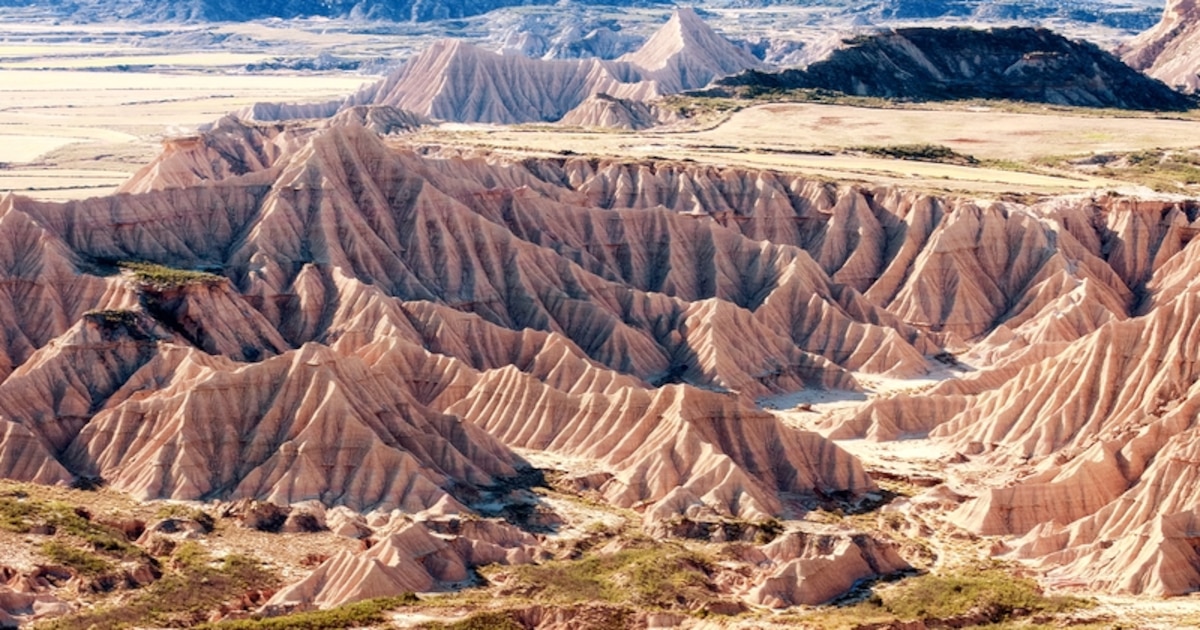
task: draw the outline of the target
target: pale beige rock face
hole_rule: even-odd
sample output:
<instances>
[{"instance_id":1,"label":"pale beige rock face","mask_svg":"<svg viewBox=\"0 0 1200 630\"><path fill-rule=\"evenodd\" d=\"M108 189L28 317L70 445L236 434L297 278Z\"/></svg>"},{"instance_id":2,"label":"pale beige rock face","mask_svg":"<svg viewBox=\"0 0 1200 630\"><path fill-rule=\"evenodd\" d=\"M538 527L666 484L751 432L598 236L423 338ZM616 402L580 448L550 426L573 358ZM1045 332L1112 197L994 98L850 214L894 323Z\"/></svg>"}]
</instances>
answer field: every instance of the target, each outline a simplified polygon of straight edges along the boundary
<instances>
[{"instance_id":1,"label":"pale beige rock face","mask_svg":"<svg viewBox=\"0 0 1200 630\"><path fill-rule=\"evenodd\" d=\"M1168 0L1162 19L1156 26L1123 45L1118 52L1126 63L1168 84L1194 93L1200 86L1200 9L1195 0Z\"/></svg>"},{"instance_id":2,"label":"pale beige rock face","mask_svg":"<svg viewBox=\"0 0 1200 630\"><path fill-rule=\"evenodd\" d=\"M668 22L646 41L641 48L620 58L652 73L670 93L702 87L714 79L759 66L758 60L711 30L691 7L678 8Z\"/></svg>"}]
</instances>

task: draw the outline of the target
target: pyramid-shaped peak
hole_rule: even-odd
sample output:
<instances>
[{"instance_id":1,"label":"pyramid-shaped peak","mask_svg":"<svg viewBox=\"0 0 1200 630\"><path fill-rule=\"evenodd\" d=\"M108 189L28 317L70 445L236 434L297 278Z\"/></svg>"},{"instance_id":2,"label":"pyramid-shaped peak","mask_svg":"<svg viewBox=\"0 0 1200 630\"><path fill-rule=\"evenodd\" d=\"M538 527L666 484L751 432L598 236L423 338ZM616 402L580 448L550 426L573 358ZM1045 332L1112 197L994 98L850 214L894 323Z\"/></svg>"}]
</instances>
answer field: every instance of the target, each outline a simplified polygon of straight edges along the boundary
<instances>
[{"instance_id":1,"label":"pyramid-shaped peak","mask_svg":"<svg viewBox=\"0 0 1200 630\"><path fill-rule=\"evenodd\" d=\"M708 26L692 7L679 7L674 12L668 23L675 28L679 28L684 33L697 33L712 32Z\"/></svg>"},{"instance_id":2,"label":"pyramid-shaped peak","mask_svg":"<svg viewBox=\"0 0 1200 630\"><path fill-rule=\"evenodd\" d=\"M712 75L708 78L735 73L759 65L757 59L714 31L709 26L692 8L683 7L676 10L672 16L641 48L621 59L651 71L655 71L673 67L685 69L693 75ZM684 81L693 84L698 81Z\"/></svg>"}]
</instances>

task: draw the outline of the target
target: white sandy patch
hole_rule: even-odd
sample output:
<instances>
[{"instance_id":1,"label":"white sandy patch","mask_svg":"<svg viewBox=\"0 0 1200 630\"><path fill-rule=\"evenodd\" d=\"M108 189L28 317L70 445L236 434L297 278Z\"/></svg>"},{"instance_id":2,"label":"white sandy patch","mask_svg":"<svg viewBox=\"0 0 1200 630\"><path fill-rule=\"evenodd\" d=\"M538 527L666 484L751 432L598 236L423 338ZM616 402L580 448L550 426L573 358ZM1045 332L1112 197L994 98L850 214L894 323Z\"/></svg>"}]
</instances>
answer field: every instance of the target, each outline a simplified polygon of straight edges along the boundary
<instances>
[{"instance_id":1,"label":"white sandy patch","mask_svg":"<svg viewBox=\"0 0 1200 630\"><path fill-rule=\"evenodd\" d=\"M6 134L0 134L0 162L7 163L20 163L32 161L46 153L75 142L83 141L85 138Z\"/></svg>"}]
</instances>

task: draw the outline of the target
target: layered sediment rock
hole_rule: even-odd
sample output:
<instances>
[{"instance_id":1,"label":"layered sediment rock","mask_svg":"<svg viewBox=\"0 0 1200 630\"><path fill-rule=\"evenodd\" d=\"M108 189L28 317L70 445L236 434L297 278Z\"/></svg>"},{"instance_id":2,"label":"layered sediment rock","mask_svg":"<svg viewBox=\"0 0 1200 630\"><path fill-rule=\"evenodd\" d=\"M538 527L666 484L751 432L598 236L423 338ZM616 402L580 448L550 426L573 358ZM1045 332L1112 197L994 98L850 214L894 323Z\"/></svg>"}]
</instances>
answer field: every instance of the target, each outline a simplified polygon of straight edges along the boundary
<instances>
[{"instance_id":1,"label":"layered sediment rock","mask_svg":"<svg viewBox=\"0 0 1200 630\"><path fill-rule=\"evenodd\" d=\"M617 60L588 59L534 59L518 54L497 54L461 40L444 39L436 42L380 82L366 87L342 101L319 104L256 104L240 113L245 118L259 120L281 120L330 117L347 108L369 105L396 107L429 118L445 121L509 124L559 121L574 111L571 124L592 126L613 121L621 126L645 123L644 105L631 104L614 113L611 101L596 102L598 95L640 103L678 92L703 87L717 77L760 66L758 60L711 30L690 8L680 8L642 48Z\"/></svg>"},{"instance_id":2,"label":"layered sediment rock","mask_svg":"<svg viewBox=\"0 0 1200 630\"><path fill-rule=\"evenodd\" d=\"M1118 52L1126 63L1168 84L1192 93L1200 89L1200 50L1197 46L1200 41L1200 9L1194 0L1168 0L1161 21L1155 26L1123 45Z\"/></svg>"},{"instance_id":3,"label":"layered sediment rock","mask_svg":"<svg viewBox=\"0 0 1200 630\"><path fill-rule=\"evenodd\" d=\"M966 352L979 369L926 390L883 397L820 427L834 436L885 439L923 433L1012 476L974 493L955 519L976 532L1012 537L1010 550L1062 579L1116 591L1176 593L1198 586L1185 552L1191 525L1197 299L1199 209L1191 202L1069 198L1035 204L991 203L817 182L783 174L685 164L579 158L510 162L490 156L429 155L390 145L360 124L297 131L224 122L207 138L172 153L140 177L139 193L58 204L7 196L0 204L0 472L12 478L59 483L96 476L140 498L310 500L362 510L397 509L426 518L465 512L528 465L512 449L534 449L600 470L578 482L655 523L677 518L758 520L794 513L800 498L861 495L874 487L858 461L820 435L790 428L752 406L757 397L809 388L859 389L862 377L920 377L946 348ZM772 605L816 601L846 585L809 579L816 565L867 578L896 565L884 551L838 542L839 551L781 559L772 587L755 596ZM406 587L455 582L453 574L384 571L397 562L358 555L342 557L297 593L294 602L339 602L368 593L378 577ZM432 552L447 568L509 553L441 539ZM159 283L116 271L129 261L182 267ZM213 146L224 164L200 170Z\"/></svg>"},{"instance_id":4,"label":"layered sediment rock","mask_svg":"<svg viewBox=\"0 0 1200 630\"><path fill-rule=\"evenodd\" d=\"M782 608L798 605L816 605L826 603L844 594L859 582L893 575L911 568L889 544L880 542L865 535L792 532L762 548L762 552L771 567L764 571L764 578L749 591L748 600L753 604Z\"/></svg>"}]
</instances>

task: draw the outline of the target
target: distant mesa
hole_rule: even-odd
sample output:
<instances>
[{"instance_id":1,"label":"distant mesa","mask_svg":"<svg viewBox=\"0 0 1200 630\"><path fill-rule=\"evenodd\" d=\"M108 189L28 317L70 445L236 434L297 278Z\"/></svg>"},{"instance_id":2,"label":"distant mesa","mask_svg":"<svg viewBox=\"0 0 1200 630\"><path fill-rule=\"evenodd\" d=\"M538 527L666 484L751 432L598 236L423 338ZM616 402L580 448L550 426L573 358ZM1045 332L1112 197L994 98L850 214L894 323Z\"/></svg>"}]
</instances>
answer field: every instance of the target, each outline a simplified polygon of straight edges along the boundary
<instances>
[{"instance_id":1,"label":"distant mesa","mask_svg":"<svg viewBox=\"0 0 1200 630\"><path fill-rule=\"evenodd\" d=\"M806 68L772 73L753 70L718 80L709 94L759 93L795 89L828 90L846 95L918 101L969 99L999 99L1075 106L1164 111L1189 109L1195 101L1123 64L1121 60L1089 43L1069 40L1048 30L1017 27L982 30L967 28L901 28L848 39L845 46Z\"/></svg>"},{"instance_id":2,"label":"distant mesa","mask_svg":"<svg viewBox=\"0 0 1200 630\"><path fill-rule=\"evenodd\" d=\"M1191 93L1200 92L1200 8L1194 0L1169 0L1159 23L1123 46L1118 52L1128 64L1166 83Z\"/></svg>"}]
</instances>

